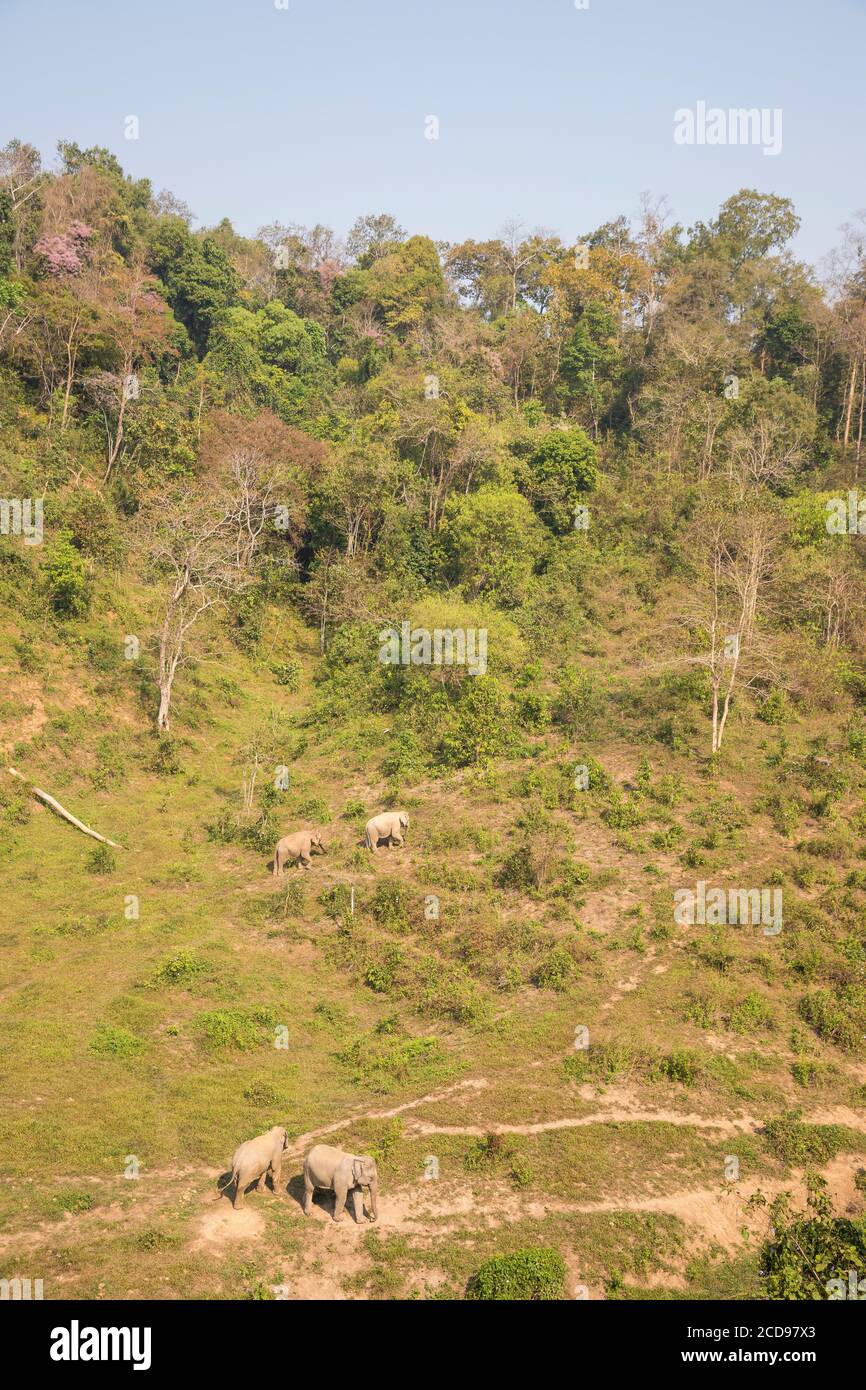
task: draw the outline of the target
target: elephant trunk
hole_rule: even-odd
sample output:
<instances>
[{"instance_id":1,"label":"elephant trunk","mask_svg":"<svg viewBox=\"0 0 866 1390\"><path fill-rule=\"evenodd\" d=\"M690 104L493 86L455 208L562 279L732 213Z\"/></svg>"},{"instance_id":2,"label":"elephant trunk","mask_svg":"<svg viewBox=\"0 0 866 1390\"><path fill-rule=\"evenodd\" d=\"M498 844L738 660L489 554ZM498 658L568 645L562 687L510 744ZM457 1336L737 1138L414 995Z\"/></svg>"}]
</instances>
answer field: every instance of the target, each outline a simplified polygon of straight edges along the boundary
<instances>
[{"instance_id":1,"label":"elephant trunk","mask_svg":"<svg viewBox=\"0 0 866 1390\"><path fill-rule=\"evenodd\" d=\"M378 1214L378 1178L369 1184L369 1197L370 1217L372 1221L377 1220Z\"/></svg>"}]
</instances>

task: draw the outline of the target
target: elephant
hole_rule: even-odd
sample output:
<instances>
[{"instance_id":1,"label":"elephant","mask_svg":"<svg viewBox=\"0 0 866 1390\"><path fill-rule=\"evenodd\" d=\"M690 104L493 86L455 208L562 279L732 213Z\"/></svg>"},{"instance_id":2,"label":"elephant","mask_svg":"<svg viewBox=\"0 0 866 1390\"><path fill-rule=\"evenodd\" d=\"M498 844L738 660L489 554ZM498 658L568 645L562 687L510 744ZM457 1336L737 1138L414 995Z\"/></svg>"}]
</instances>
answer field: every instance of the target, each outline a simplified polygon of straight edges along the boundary
<instances>
[{"instance_id":1,"label":"elephant","mask_svg":"<svg viewBox=\"0 0 866 1390\"><path fill-rule=\"evenodd\" d=\"M271 1171L275 1194L280 1178L282 1155L288 1144L287 1129L282 1126L274 1126L264 1134L240 1144L233 1155L231 1179L222 1186L227 1187L233 1182L235 1186L233 1205L235 1211L243 1206L245 1189L253 1180L257 1180L256 1191L264 1191L266 1174Z\"/></svg>"},{"instance_id":2,"label":"elephant","mask_svg":"<svg viewBox=\"0 0 866 1390\"><path fill-rule=\"evenodd\" d=\"M363 1187L369 1188L369 1221L376 1222L378 1214L378 1173L376 1161L370 1156L352 1155L329 1145L316 1145L306 1156L304 1164L304 1184L305 1188L304 1215L311 1213L314 1191L317 1187L333 1190L335 1194L333 1217L334 1222L342 1220L348 1194L351 1192L354 1217L359 1224L363 1219Z\"/></svg>"},{"instance_id":3,"label":"elephant","mask_svg":"<svg viewBox=\"0 0 866 1390\"><path fill-rule=\"evenodd\" d=\"M409 817L407 813L400 811L382 813L368 821L365 830L364 842L366 847L376 853L379 840L391 841L401 846L404 844L403 831L409 827Z\"/></svg>"},{"instance_id":4,"label":"elephant","mask_svg":"<svg viewBox=\"0 0 866 1390\"><path fill-rule=\"evenodd\" d=\"M284 871L287 860L292 859L298 860L305 869L311 869L311 852L313 848L324 854L326 850L321 837L321 830L308 831L304 830L283 837L275 847L273 866L273 876L280 876Z\"/></svg>"}]
</instances>

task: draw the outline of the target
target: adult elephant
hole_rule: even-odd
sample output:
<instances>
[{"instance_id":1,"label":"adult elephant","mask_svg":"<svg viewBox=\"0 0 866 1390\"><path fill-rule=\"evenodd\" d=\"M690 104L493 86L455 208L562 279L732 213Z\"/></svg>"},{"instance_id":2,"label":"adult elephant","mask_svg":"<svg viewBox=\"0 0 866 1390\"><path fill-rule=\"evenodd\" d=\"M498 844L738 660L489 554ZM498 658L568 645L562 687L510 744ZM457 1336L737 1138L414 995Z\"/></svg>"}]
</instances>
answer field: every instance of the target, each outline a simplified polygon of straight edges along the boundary
<instances>
[{"instance_id":1,"label":"adult elephant","mask_svg":"<svg viewBox=\"0 0 866 1390\"><path fill-rule=\"evenodd\" d=\"M400 811L382 813L370 819L366 825L364 842L366 847L376 853L379 842L394 843L402 847L404 843L403 833L409 826L409 817L407 813Z\"/></svg>"},{"instance_id":2,"label":"adult elephant","mask_svg":"<svg viewBox=\"0 0 866 1390\"><path fill-rule=\"evenodd\" d=\"M312 1208L313 1196L316 1187L335 1192L333 1221L342 1220L347 1198L351 1193L354 1218L359 1224L363 1219L363 1187L369 1188L369 1219L376 1222L378 1214L378 1172L375 1158L355 1155L327 1145L317 1145L307 1154L304 1164L304 1184L305 1188L304 1213L309 1216Z\"/></svg>"},{"instance_id":3,"label":"adult elephant","mask_svg":"<svg viewBox=\"0 0 866 1390\"><path fill-rule=\"evenodd\" d=\"M240 1144L233 1155L231 1177L222 1187L227 1187L233 1182L235 1187L233 1206L237 1210L243 1205L245 1189L251 1182L256 1181L256 1192L264 1191L267 1172L271 1171L274 1190L276 1194L280 1180L282 1156L288 1142L287 1129L282 1126L275 1126L264 1134Z\"/></svg>"},{"instance_id":4,"label":"adult elephant","mask_svg":"<svg viewBox=\"0 0 866 1390\"><path fill-rule=\"evenodd\" d=\"M306 869L311 869L311 853L314 848L322 854L327 853L322 840L322 832L318 830L305 830L283 837L276 845L273 862L273 876L282 876L288 860L296 860Z\"/></svg>"}]
</instances>

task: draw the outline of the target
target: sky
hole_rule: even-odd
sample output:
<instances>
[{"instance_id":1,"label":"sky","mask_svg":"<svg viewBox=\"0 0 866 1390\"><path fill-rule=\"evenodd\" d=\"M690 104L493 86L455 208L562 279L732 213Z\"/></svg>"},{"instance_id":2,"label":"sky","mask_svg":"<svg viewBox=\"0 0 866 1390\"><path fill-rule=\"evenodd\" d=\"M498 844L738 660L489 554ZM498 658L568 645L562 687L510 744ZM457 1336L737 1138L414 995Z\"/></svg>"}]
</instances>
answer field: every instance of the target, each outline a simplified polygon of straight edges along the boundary
<instances>
[{"instance_id":1,"label":"sky","mask_svg":"<svg viewBox=\"0 0 866 1390\"><path fill-rule=\"evenodd\" d=\"M687 227L715 215L721 203L742 186L791 197L803 223L793 249L814 264L839 242L839 227L866 205L864 178L866 0L441 0L37 0L0 0L0 145L15 136L36 145L52 168L58 139L109 146L127 171L185 199L203 227L228 216L239 233L250 235L266 222L326 223L342 236L361 213L391 212L408 231L448 241L495 236L509 218L552 230L570 244L617 215L636 216L643 191L667 197L673 220ZM701 101L709 108L755 108L781 112L781 151L766 155L761 144L677 143L675 112L696 109Z\"/></svg>"}]
</instances>

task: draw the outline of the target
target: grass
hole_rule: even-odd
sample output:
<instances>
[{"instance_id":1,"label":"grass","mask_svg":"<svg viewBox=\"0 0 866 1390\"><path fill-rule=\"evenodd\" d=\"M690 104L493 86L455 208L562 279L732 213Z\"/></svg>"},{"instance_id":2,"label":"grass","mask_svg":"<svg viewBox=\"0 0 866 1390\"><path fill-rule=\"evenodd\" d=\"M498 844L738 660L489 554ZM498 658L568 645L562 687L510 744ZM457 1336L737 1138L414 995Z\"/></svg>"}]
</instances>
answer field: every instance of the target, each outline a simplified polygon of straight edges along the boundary
<instances>
[{"instance_id":1,"label":"grass","mask_svg":"<svg viewBox=\"0 0 866 1390\"><path fill-rule=\"evenodd\" d=\"M153 739L129 662L108 678L57 643L38 678L46 722L14 755L22 771L124 849L97 848L37 803L4 786L0 814L0 926L6 980L0 1010L5 1093L0 1217L10 1238L2 1274L37 1264L48 1296L269 1297L272 1285L314 1277L324 1228L304 1223L292 1198L248 1198L262 1225L255 1241L208 1250L199 1243L217 1180L238 1141L282 1122L294 1137L347 1119L335 1142L378 1155L385 1197L430 1204L416 1231L382 1228L363 1237L361 1265L333 1278L348 1297L463 1297L484 1262L547 1246L566 1262L565 1295L580 1281L608 1297L755 1297L756 1275L750 1248L712 1254L685 1214L634 1209L633 1203L723 1187L726 1158L737 1155L743 1182L773 1183L803 1166L856 1158L863 1136L849 1126L812 1124L809 1109L853 1108L863 1029L859 839L827 826L803 788L778 786L762 749L766 725L741 726L729 761L713 776L688 752L636 739L641 703L621 704L613 733L591 745L595 791L574 793L556 724L532 733L532 751L483 773L449 772L400 789L413 814L407 849L369 857L358 847L364 818L385 805L385 719L361 711L312 735L307 722L311 639L294 629L303 670L253 666L212 631L182 683L171 741ZM683 929L673 921L672 890L696 881L766 884L784 878L786 928L778 939L736 927ZM288 792L244 818L239 754L265 709L277 710L293 778ZM261 811L283 830L300 821L325 825L329 854L274 883ZM540 808L561 830L529 876L499 874ZM855 818L866 780L856 767L839 816ZM583 1124L500 1135L498 1126L541 1126L567 1119ZM146 593L128 592L128 609L146 610ZM749 1116L753 1129L712 1128ZM589 1029L589 1048L574 1049L579 1027ZM424 1179L430 1156L438 1160L438 1181ZM132 1155L141 1177L125 1177Z\"/></svg>"}]
</instances>

